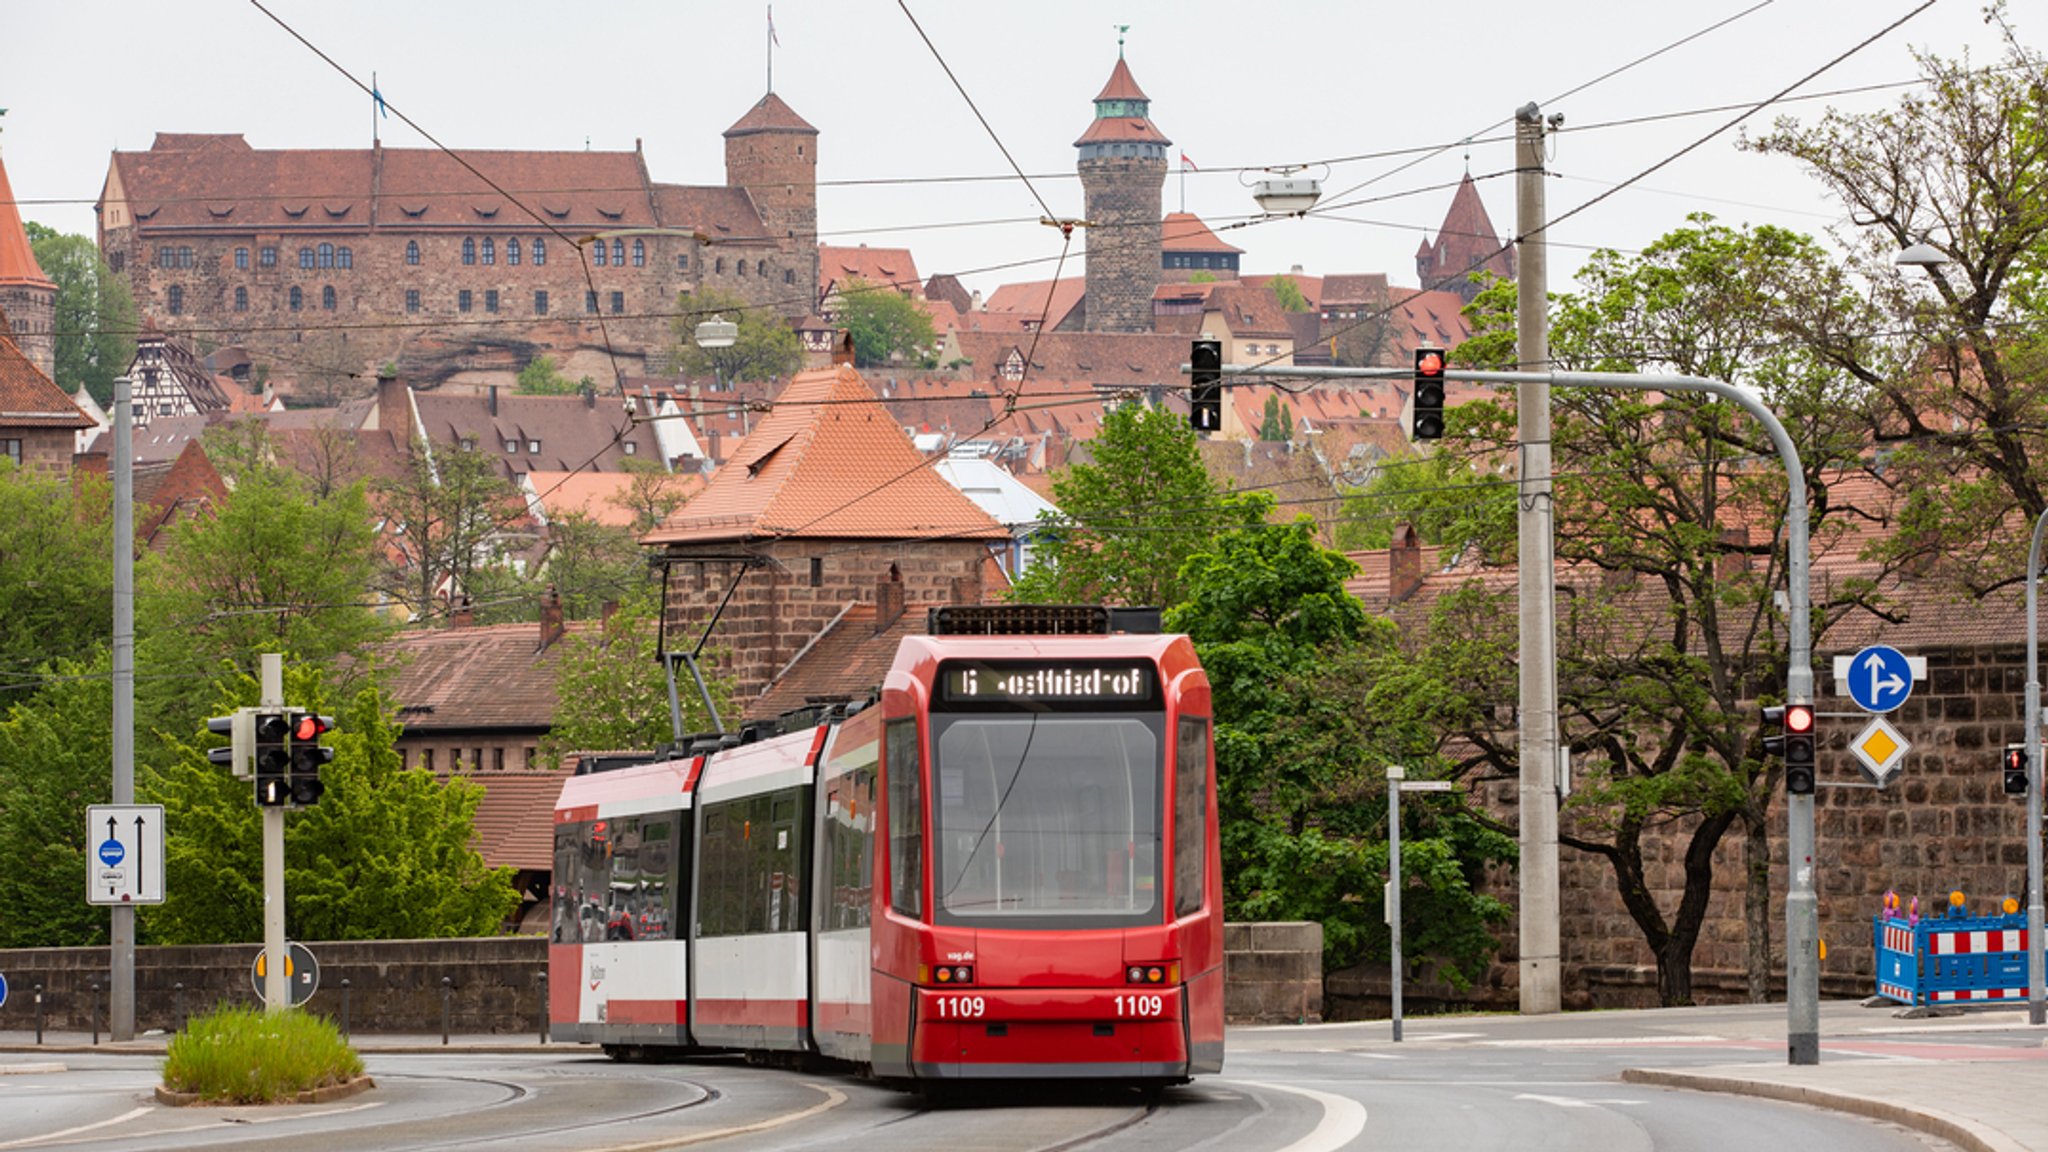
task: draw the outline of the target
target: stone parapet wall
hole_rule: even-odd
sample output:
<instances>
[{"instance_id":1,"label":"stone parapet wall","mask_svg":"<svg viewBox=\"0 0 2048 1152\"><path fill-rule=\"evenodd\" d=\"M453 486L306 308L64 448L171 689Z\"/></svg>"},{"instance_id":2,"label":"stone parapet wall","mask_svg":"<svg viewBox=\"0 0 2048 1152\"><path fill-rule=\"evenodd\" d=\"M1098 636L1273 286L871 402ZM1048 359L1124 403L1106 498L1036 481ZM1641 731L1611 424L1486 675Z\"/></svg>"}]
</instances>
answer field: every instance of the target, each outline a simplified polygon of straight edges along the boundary
<instances>
[{"instance_id":1,"label":"stone parapet wall","mask_svg":"<svg viewBox=\"0 0 2048 1152\"><path fill-rule=\"evenodd\" d=\"M1226 1017L1232 1023L1317 1023L1323 1019L1323 928L1319 922L1273 922L1269 923L1234 923L1225 925Z\"/></svg>"}]
</instances>

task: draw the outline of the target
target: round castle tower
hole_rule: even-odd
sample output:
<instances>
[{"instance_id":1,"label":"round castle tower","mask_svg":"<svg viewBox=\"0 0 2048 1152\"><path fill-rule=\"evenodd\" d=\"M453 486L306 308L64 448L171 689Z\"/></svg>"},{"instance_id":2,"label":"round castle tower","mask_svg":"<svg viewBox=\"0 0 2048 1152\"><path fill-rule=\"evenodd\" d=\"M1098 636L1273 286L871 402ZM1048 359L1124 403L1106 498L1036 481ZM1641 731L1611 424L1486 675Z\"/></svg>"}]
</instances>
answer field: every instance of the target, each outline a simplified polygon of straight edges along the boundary
<instances>
[{"instance_id":1,"label":"round castle tower","mask_svg":"<svg viewBox=\"0 0 2048 1152\"><path fill-rule=\"evenodd\" d=\"M1107 84L1095 100L1095 119L1075 144L1079 152L1078 169L1084 187L1087 230L1085 310L1087 332L1151 332L1153 328L1152 296L1161 279L1162 189L1168 166L1167 150L1171 143L1149 120L1149 99L1135 82L1121 52Z\"/></svg>"}]
</instances>

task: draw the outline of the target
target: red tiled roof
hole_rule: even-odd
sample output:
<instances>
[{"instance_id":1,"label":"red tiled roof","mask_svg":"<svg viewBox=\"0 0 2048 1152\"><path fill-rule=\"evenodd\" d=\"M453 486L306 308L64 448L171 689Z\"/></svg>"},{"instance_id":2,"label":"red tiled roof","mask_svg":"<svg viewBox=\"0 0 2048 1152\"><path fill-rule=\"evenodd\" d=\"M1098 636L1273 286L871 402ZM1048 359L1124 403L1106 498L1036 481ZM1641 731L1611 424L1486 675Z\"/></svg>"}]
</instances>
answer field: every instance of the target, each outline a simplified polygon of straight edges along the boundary
<instances>
[{"instance_id":1,"label":"red tiled roof","mask_svg":"<svg viewBox=\"0 0 2048 1152\"><path fill-rule=\"evenodd\" d=\"M1172 143L1149 119L1136 117L1102 117L1094 120L1074 143L1077 147L1086 144L1107 142L1114 143L1137 142L1168 144Z\"/></svg>"},{"instance_id":2,"label":"red tiled roof","mask_svg":"<svg viewBox=\"0 0 2048 1152\"><path fill-rule=\"evenodd\" d=\"M1044 329L1056 329L1085 296L1086 285L1085 278L1075 277L1052 281L1036 281L1002 285L986 298L983 310L988 313L1014 313L1033 324L1044 315Z\"/></svg>"},{"instance_id":3,"label":"red tiled roof","mask_svg":"<svg viewBox=\"0 0 2048 1152\"><path fill-rule=\"evenodd\" d=\"M839 281L856 278L875 286L887 286L903 290L915 290L923 284L910 249L904 248L871 248L866 245L842 246L820 244L818 248L821 295Z\"/></svg>"},{"instance_id":4,"label":"red tiled roof","mask_svg":"<svg viewBox=\"0 0 2048 1152\"><path fill-rule=\"evenodd\" d=\"M1233 337L1292 338L1292 330L1288 325L1281 305L1269 286L1235 282L1217 282L1209 293L1205 306L1205 314L1220 314Z\"/></svg>"},{"instance_id":5,"label":"red tiled roof","mask_svg":"<svg viewBox=\"0 0 2048 1152\"><path fill-rule=\"evenodd\" d=\"M1378 308L1387 305L1389 291L1387 277L1379 273L1365 274L1338 274L1323 277L1320 305L1326 309L1342 307Z\"/></svg>"},{"instance_id":6,"label":"red tiled roof","mask_svg":"<svg viewBox=\"0 0 2048 1152\"><path fill-rule=\"evenodd\" d=\"M755 204L745 189L711 186L690 186L670 184L654 184L653 191L657 212L664 227L691 230L701 233L715 243L724 240L768 238Z\"/></svg>"},{"instance_id":7,"label":"red tiled roof","mask_svg":"<svg viewBox=\"0 0 2048 1152\"><path fill-rule=\"evenodd\" d=\"M625 502L637 477L621 472L590 472L535 471L527 474L527 479L544 511L551 516L578 512L603 525L626 528L633 526L634 512ZM693 495L704 486L704 478L699 472L666 476L670 492L685 497Z\"/></svg>"},{"instance_id":8,"label":"red tiled roof","mask_svg":"<svg viewBox=\"0 0 2048 1152\"><path fill-rule=\"evenodd\" d=\"M871 600L852 603L842 615L814 639L811 646L746 707L746 720L774 717L816 701L841 701L857 697L880 685L888 672L903 636L925 634L926 605L914 605L884 630L876 630L876 606Z\"/></svg>"},{"instance_id":9,"label":"red tiled roof","mask_svg":"<svg viewBox=\"0 0 2048 1152\"><path fill-rule=\"evenodd\" d=\"M766 132L791 132L817 135L817 130L794 111L775 93L769 92L722 135L731 137Z\"/></svg>"},{"instance_id":10,"label":"red tiled roof","mask_svg":"<svg viewBox=\"0 0 2048 1152\"><path fill-rule=\"evenodd\" d=\"M488 771L465 773L455 777L479 785L486 790L473 817L475 845L487 866L546 871L553 868L554 808L568 774L567 770L550 772ZM444 782L452 777L445 772L436 775Z\"/></svg>"},{"instance_id":11,"label":"red tiled roof","mask_svg":"<svg viewBox=\"0 0 2048 1152\"><path fill-rule=\"evenodd\" d=\"M0 283L27 284L48 288L56 287L39 266L24 230L4 164L0 162Z\"/></svg>"},{"instance_id":12,"label":"red tiled roof","mask_svg":"<svg viewBox=\"0 0 2048 1152\"><path fill-rule=\"evenodd\" d=\"M1095 99L1098 102L1112 100L1137 101L1149 101L1149 97L1139 88L1124 58L1121 53L1104 87Z\"/></svg>"},{"instance_id":13,"label":"red tiled roof","mask_svg":"<svg viewBox=\"0 0 2048 1152\"><path fill-rule=\"evenodd\" d=\"M446 450L472 439L477 451L494 459L506 475L533 471L618 470L622 459L636 458L659 462L661 449L649 425L633 423L622 411L615 396L600 396L591 401L581 396L522 396L499 390L494 416L488 396L432 392L414 392L414 403L426 435L436 450ZM506 441L513 441L516 451L505 452ZM635 447L632 454L623 449L629 441Z\"/></svg>"},{"instance_id":14,"label":"red tiled roof","mask_svg":"<svg viewBox=\"0 0 2048 1152\"><path fill-rule=\"evenodd\" d=\"M929 469L865 380L851 367L841 366L797 375L699 495L642 540L647 544L740 541L770 536L912 539L939 535L972 539L1007 538L1004 528Z\"/></svg>"},{"instance_id":15,"label":"red tiled roof","mask_svg":"<svg viewBox=\"0 0 2048 1152\"><path fill-rule=\"evenodd\" d=\"M1467 173L1454 193L1450 207L1433 243L1427 236L1420 243L1417 254L1420 274L1428 283L1452 282L1463 284L1470 273L1485 270L1507 279L1513 276L1512 247L1503 247L1491 223L1472 177Z\"/></svg>"},{"instance_id":16,"label":"red tiled roof","mask_svg":"<svg viewBox=\"0 0 2048 1152\"><path fill-rule=\"evenodd\" d=\"M1219 239L1200 218L1190 213L1175 212L1165 215L1162 230L1162 250L1166 252L1207 252L1240 253L1244 251Z\"/></svg>"},{"instance_id":17,"label":"red tiled roof","mask_svg":"<svg viewBox=\"0 0 2048 1152\"><path fill-rule=\"evenodd\" d=\"M93 427L93 420L24 354L9 334L0 333L0 426L71 429ZM4 314L0 314L0 325L4 325Z\"/></svg>"},{"instance_id":18,"label":"red tiled roof","mask_svg":"<svg viewBox=\"0 0 2048 1152\"><path fill-rule=\"evenodd\" d=\"M408 731L427 732L499 728L537 734L549 730L558 705L554 673L561 647L559 643L540 648L540 625L533 623L407 631L380 646L383 655L397 659L390 695L399 708L399 723ZM590 626L571 624L572 631Z\"/></svg>"}]
</instances>

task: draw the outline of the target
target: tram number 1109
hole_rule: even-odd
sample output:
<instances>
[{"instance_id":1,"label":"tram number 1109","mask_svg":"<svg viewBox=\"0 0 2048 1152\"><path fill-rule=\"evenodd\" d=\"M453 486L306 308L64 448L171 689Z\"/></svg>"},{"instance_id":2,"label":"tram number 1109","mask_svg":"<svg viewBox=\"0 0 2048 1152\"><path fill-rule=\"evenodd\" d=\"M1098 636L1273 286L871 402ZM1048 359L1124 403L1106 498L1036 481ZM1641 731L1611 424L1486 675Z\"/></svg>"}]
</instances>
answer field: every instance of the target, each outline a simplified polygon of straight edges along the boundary
<instances>
[{"instance_id":1,"label":"tram number 1109","mask_svg":"<svg viewBox=\"0 0 2048 1152\"><path fill-rule=\"evenodd\" d=\"M939 1018L968 1019L983 1017L986 1011L986 1002L982 996L939 997L936 1002Z\"/></svg>"},{"instance_id":2,"label":"tram number 1109","mask_svg":"<svg viewBox=\"0 0 2048 1152\"><path fill-rule=\"evenodd\" d=\"M1132 994L1115 996L1116 1014L1120 1017L1153 1018L1162 1016L1164 1012L1164 997L1158 994Z\"/></svg>"}]
</instances>

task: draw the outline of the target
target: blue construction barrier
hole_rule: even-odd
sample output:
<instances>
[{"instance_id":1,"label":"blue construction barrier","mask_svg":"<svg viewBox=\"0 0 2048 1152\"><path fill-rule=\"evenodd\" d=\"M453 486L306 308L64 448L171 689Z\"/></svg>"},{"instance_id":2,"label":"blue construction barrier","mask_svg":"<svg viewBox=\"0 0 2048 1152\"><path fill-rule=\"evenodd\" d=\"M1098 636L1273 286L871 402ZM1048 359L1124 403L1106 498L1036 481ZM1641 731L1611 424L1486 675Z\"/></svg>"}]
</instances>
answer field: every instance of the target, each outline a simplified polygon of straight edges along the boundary
<instances>
[{"instance_id":1,"label":"blue construction barrier","mask_svg":"<svg viewBox=\"0 0 2048 1152\"><path fill-rule=\"evenodd\" d=\"M1969 1002L2025 1001L2027 994L2027 934L2024 913L2017 912L1972 918L1958 901L1941 917L1898 916L1896 900L1887 900L1888 913L1874 917L1877 995L1911 1006Z\"/></svg>"}]
</instances>

